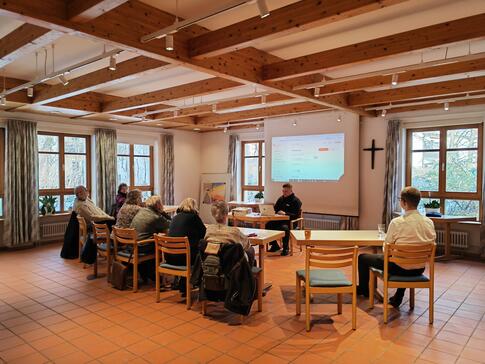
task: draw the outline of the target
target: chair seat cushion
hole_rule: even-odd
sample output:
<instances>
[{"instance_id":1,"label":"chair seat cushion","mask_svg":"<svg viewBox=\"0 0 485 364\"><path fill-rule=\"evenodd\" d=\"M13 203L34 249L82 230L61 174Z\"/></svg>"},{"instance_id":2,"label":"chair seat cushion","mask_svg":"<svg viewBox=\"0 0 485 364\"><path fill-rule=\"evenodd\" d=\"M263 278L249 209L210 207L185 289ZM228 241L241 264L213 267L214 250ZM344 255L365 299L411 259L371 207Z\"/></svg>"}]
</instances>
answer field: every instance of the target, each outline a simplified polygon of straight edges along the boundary
<instances>
[{"instance_id":1,"label":"chair seat cushion","mask_svg":"<svg viewBox=\"0 0 485 364\"><path fill-rule=\"evenodd\" d=\"M332 287L351 286L352 284L346 277L343 272L339 270L327 269L316 269L314 270L310 270L310 286L315 287ZM297 273L301 279L305 280L305 270L298 270Z\"/></svg>"},{"instance_id":2,"label":"chair seat cushion","mask_svg":"<svg viewBox=\"0 0 485 364\"><path fill-rule=\"evenodd\" d=\"M102 243L98 245L98 249L105 251L107 250L107 245L106 243ZM113 249L113 245L111 243L110 249Z\"/></svg>"},{"instance_id":3,"label":"chair seat cushion","mask_svg":"<svg viewBox=\"0 0 485 364\"><path fill-rule=\"evenodd\" d=\"M132 253L131 251L127 250L121 250L123 251L118 251L118 255L121 256L129 258ZM148 253L140 252L139 251L138 256L141 257L149 255Z\"/></svg>"},{"instance_id":4,"label":"chair seat cushion","mask_svg":"<svg viewBox=\"0 0 485 364\"><path fill-rule=\"evenodd\" d=\"M261 272L263 270L259 267L254 266L252 267L251 268L253 274L257 274Z\"/></svg>"},{"instance_id":5,"label":"chair seat cushion","mask_svg":"<svg viewBox=\"0 0 485 364\"><path fill-rule=\"evenodd\" d=\"M166 263L161 263L160 266L161 268L165 268L170 269L183 271L187 270L187 266L182 266L174 265Z\"/></svg>"},{"instance_id":6,"label":"chair seat cushion","mask_svg":"<svg viewBox=\"0 0 485 364\"><path fill-rule=\"evenodd\" d=\"M429 282L429 278L423 274L416 276L405 276L393 275L389 275L388 281L397 282ZM384 275L384 271L373 267L369 268L374 272L382 276Z\"/></svg>"}]
</instances>

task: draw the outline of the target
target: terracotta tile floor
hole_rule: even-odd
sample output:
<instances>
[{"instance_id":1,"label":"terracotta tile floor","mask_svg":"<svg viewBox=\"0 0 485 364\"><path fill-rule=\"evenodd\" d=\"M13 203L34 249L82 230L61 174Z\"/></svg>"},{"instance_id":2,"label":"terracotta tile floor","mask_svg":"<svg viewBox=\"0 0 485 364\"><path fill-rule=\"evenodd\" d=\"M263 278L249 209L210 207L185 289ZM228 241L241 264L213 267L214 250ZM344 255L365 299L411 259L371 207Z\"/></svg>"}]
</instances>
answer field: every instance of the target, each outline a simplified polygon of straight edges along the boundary
<instances>
[{"instance_id":1,"label":"terracotta tile floor","mask_svg":"<svg viewBox=\"0 0 485 364\"><path fill-rule=\"evenodd\" d=\"M36 249L0 253L0 360L9 363L154 363L194 363L198 362L227 363L251 362L268 364L273 363L467 363L485 362L485 264L461 260L446 263L438 263L436 267L436 305L434 326L428 326L427 291L417 291L416 308L411 312L405 303L400 311L392 310L389 325L382 325L382 304L370 311L366 301L359 300L357 331L351 331L350 304L345 304L342 315L336 315L336 299L331 296L316 297L312 309L313 329L307 334L304 328L304 316L295 317L294 271L303 266L303 256L299 252L293 257L266 257L266 279L274 284L264 300L263 313L258 313L255 308L242 325L238 325L239 317L224 310L221 304L209 304L209 317L201 317L200 306L196 301L191 311L187 311L179 295L173 291L163 292L161 303L155 303L154 286L142 286L140 292L118 291L108 286L105 278L87 282L86 277L91 272L76 261L65 261L59 257L60 244L53 244ZM104 273L105 265L101 264L100 271Z\"/></svg>"}]
</instances>

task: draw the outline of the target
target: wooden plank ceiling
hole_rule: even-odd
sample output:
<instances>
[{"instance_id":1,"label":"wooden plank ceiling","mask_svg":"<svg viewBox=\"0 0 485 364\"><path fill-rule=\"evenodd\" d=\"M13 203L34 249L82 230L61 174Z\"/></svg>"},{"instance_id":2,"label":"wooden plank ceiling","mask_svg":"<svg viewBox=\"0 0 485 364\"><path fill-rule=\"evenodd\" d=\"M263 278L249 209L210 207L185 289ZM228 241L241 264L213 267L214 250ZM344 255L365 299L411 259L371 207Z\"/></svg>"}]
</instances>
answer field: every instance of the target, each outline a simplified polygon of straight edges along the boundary
<instances>
[{"instance_id":1,"label":"wooden plank ceiling","mask_svg":"<svg viewBox=\"0 0 485 364\"><path fill-rule=\"evenodd\" d=\"M7 105L0 108L6 110L72 110L77 117L93 117L103 115L113 121L192 130L213 130L218 125L237 127L239 123L263 119L270 116L290 115L333 109L355 112L361 115L376 116L385 108L386 113L442 108L445 102L461 106L483 104L485 99L479 96L485 89L485 53L471 53L438 61L426 62L339 78L330 78L325 75L331 70L384 59L475 40L485 37L485 13L411 30L290 59L283 59L256 47L261 42L295 35L304 30L319 28L405 3L409 0L337 0L331 1L303 0L272 10L270 15L262 19L257 16L211 31L196 24L175 33L174 50L166 51L164 38L142 43L141 37L174 24L174 15L136 0L47 0L41 1L17 0L0 2L0 15L22 21L22 25L0 39L0 68L34 53L65 35L86 38L126 52L135 52L137 56L118 63L115 70L101 68L71 79L68 84L39 83L35 85L33 97L28 97L24 89L7 95ZM150 72L158 72L179 66L208 75L207 79L159 89L126 97L103 94L101 89L138 79ZM184 106L173 106L177 101L234 90L245 86L263 90L237 97ZM33 80L20 80L6 73L4 86L7 90Z\"/></svg>"}]
</instances>

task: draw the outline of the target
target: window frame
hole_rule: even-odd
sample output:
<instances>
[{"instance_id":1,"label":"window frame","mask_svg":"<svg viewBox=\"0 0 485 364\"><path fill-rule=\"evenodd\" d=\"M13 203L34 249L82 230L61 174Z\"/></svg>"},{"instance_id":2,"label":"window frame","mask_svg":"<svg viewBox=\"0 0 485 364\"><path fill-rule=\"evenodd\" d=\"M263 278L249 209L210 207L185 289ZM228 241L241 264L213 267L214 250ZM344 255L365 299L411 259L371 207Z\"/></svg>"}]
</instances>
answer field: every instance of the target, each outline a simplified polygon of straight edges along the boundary
<instances>
[{"instance_id":1,"label":"window frame","mask_svg":"<svg viewBox=\"0 0 485 364\"><path fill-rule=\"evenodd\" d=\"M120 144L129 144L129 154L116 154L118 164L118 156L129 157L130 179L130 184L127 183L129 189L138 189L142 191L148 191L154 194L154 146L149 144L135 143L129 143L121 141L117 141L117 145ZM150 186L139 186L133 185L135 181L134 163L135 157L148 157L150 162L149 164L150 168ZM148 156L142 155L134 154L134 144L139 145L148 145L150 152ZM117 184L126 183L126 182L117 181Z\"/></svg>"},{"instance_id":2,"label":"window frame","mask_svg":"<svg viewBox=\"0 0 485 364\"><path fill-rule=\"evenodd\" d=\"M74 195L73 187L65 188L65 155L82 155L86 157L86 188L89 193L91 193L91 136L89 135L64 133L59 133L43 131L38 131L37 135L44 135L57 136L59 139L59 152L43 152L39 151L37 152L38 156L41 154L55 154L59 155L59 189L41 189L39 184L38 189L39 197L48 195L59 196L60 202L59 200L60 213L69 211L64 208L64 195ZM75 153L71 152L65 153L65 137L85 138L86 142L86 153Z\"/></svg>"},{"instance_id":3,"label":"window frame","mask_svg":"<svg viewBox=\"0 0 485 364\"><path fill-rule=\"evenodd\" d=\"M6 129L2 127L0 131L0 189L1 209L0 218L2 218L4 214L4 204L5 198L4 194L5 182L5 154L6 150L5 139L5 131Z\"/></svg>"},{"instance_id":4,"label":"window frame","mask_svg":"<svg viewBox=\"0 0 485 364\"><path fill-rule=\"evenodd\" d=\"M439 178L438 191L429 191L425 190L421 191L421 198L428 198L440 201L440 210L444 215L445 204L445 200L474 200L479 202L479 218L482 218L482 187L483 165L483 123L475 123L471 124L454 125L437 127L411 128L406 130L406 153L405 176L405 181L407 186L411 186L412 174L412 153L416 152L437 151L439 155ZM447 159L447 152L457 150L477 150L477 192L446 192L446 185ZM477 129L478 135L478 141L477 148L447 148L447 131L458 129ZM412 132L425 132L427 131L440 131L440 136L439 149L422 149L412 150Z\"/></svg>"},{"instance_id":5,"label":"window frame","mask_svg":"<svg viewBox=\"0 0 485 364\"><path fill-rule=\"evenodd\" d=\"M249 140L247 141L242 141L241 144L241 201L244 201L244 195L245 191L251 191L264 192L264 182L262 179L263 169L262 162L265 157L265 153L263 154L263 146L264 140ZM245 162L246 158L257 158L254 156L245 156L245 144L254 144L258 142L258 181L258 185L244 185L245 177Z\"/></svg>"}]
</instances>

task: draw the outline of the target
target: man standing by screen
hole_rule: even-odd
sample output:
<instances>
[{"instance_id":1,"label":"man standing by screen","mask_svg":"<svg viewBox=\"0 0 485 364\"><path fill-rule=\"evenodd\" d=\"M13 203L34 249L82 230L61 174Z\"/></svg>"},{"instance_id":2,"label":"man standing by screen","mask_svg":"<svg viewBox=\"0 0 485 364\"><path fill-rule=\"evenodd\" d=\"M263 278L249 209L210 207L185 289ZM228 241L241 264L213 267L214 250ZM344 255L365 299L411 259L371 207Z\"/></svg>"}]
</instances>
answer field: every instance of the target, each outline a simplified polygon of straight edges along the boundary
<instances>
[{"instance_id":1,"label":"man standing by screen","mask_svg":"<svg viewBox=\"0 0 485 364\"><path fill-rule=\"evenodd\" d=\"M288 256L290 227L291 220L298 218L300 214L302 204L299 198L298 199L293 192L291 183L285 183L282 187L282 196L277 201L274 206L275 213L279 215L288 215L290 220L276 221L271 221L266 224L266 228L269 230L281 230L285 231L285 235L283 239L283 250L281 254L283 256ZM270 252L275 252L280 249L276 241L272 241L271 244Z\"/></svg>"}]
</instances>

